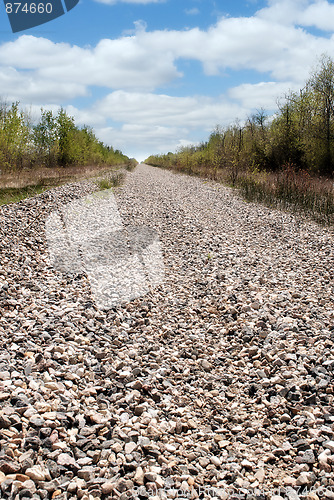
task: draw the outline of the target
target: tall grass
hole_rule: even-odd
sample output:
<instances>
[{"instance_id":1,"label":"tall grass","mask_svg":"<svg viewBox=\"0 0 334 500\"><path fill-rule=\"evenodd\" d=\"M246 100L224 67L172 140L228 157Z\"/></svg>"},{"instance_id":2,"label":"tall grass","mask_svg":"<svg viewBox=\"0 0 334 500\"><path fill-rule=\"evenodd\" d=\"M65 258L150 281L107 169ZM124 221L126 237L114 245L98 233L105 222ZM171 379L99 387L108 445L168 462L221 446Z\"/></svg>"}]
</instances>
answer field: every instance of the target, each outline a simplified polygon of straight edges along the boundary
<instances>
[{"instance_id":1,"label":"tall grass","mask_svg":"<svg viewBox=\"0 0 334 500\"><path fill-rule=\"evenodd\" d=\"M243 197L248 201L260 202L270 206L274 206L282 208L292 209L309 215L318 222L331 226L334 222L334 187L332 180L324 178L312 177L307 171L297 171L292 164L287 164L279 171L274 173L264 172L250 172L240 178L238 186Z\"/></svg>"},{"instance_id":2,"label":"tall grass","mask_svg":"<svg viewBox=\"0 0 334 500\"><path fill-rule=\"evenodd\" d=\"M18 201L35 196L43 192L51 187L51 186L42 181L40 183L19 188L12 187L6 188L0 188L0 205L18 202Z\"/></svg>"},{"instance_id":3,"label":"tall grass","mask_svg":"<svg viewBox=\"0 0 334 500\"><path fill-rule=\"evenodd\" d=\"M205 178L219 182L238 190L242 197L248 201L262 203L268 206L286 209L306 214L321 224L334 225L334 182L328 178L313 176L304 170L298 170L292 163L287 163L280 170L273 172L246 167L241 160L240 164L230 162L227 167L219 167L206 163L200 164L194 154L193 162L185 160L176 154L172 156L149 157L145 162L151 165Z\"/></svg>"},{"instance_id":4,"label":"tall grass","mask_svg":"<svg viewBox=\"0 0 334 500\"><path fill-rule=\"evenodd\" d=\"M128 162L125 166L125 169L130 172L134 170L138 164L137 160L133 159L135 158L130 158Z\"/></svg>"},{"instance_id":5,"label":"tall grass","mask_svg":"<svg viewBox=\"0 0 334 500\"><path fill-rule=\"evenodd\" d=\"M117 172L112 172L107 176L96 180L96 183L99 189L102 190L111 189L112 187L116 187L121 185L125 178L125 172L123 171L115 171Z\"/></svg>"},{"instance_id":6,"label":"tall grass","mask_svg":"<svg viewBox=\"0 0 334 500\"><path fill-rule=\"evenodd\" d=\"M23 199L37 195L48 189L71 182L75 182L85 179L90 179L96 184L99 189L108 189L120 185L123 181L125 177L125 171L116 167L110 168L94 166L84 167L79 167L74 166L70 167L38 168L18 172L16 176L14 171L6 172L0 175L0 205L17 202Z\"/></svg>"},{"instance_id":7,"label":"tall grass","mask_svg":"<svg viewBox=\"0 0 334 500\"><path fill-rule=\"evenodd\" d=\"M11 169L6 171L2 170L0 174L0 188L19 188L31 185L36 185L41 182L54 183L60 183L65 182L68 180L78 180L92 177L110 170L111 167L91 165L93 166L80 166L58 167L48 168L42 167L20 170Z\"/></svg>"}]
</instances>

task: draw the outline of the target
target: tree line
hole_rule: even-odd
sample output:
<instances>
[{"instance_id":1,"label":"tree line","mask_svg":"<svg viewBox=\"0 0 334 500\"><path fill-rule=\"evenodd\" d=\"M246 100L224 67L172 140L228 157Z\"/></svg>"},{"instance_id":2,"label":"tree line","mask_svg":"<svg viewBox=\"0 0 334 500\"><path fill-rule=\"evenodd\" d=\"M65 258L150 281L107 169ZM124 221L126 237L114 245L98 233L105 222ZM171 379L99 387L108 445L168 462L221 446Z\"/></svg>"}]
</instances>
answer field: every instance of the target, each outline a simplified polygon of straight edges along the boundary
<instances>
[{"instance_id":1,"label":"tree line","mask_svg":"<svg viewBox=\"0 0 334 500\"><path fill-rule=\"evenodd\" d=\"M244 124L236 123L225 128L218 126L211 134L207 142L197 145L182 148L175 153L151 156L145 161L152 165L168 168L174 168L190 173L208 173L215 179L215 173L223 170L227 172L232 185L236 184L241 173L246 171L251 172L263 171L276 172L283 169L306 172L310 175L332 177L334 170L334 61L324 54L320 59L316 70L312 72L304 87L298 92L290 92L278 104L278 109L274 115L270 116L262 109L247 119Z\"/></svg>"},{"instance_id":2,"label":"tree line","mask_svg":"<svg viewBox=\"0 0 334 500\"><path fill-rule=\"evenodd\" d=\"M1 100L0 105L0 170L12 170L39 167L55 167L60 166L65 167L75 165L116 165L130 162L129 158L120 151L99 141L90 127L86 126L80 128L75 125L75 120L61 107L56 114L50 110L41 109L40 117L37 124L33 124L29 114L21 109L18 102L8 104Z\"/></svg>"}]
</instances>

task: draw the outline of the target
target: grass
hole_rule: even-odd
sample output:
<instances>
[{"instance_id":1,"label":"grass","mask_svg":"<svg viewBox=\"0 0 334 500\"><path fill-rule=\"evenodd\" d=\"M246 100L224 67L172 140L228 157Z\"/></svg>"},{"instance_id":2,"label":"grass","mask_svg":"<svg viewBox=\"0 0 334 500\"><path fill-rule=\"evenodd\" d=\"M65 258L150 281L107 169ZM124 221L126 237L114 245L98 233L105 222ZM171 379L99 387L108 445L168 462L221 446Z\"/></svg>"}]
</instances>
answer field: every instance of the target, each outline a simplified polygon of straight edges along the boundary
<instances>
[{"instance_id":1,"label":"grass","mask_svg":"<svg viewBox=\"0 0 334 500\"><path fill-rule=\"evenodd\" d=\"M17 188L35 185L37 185L41 182L48 182L52 184L59 182L66 182L69 180L79 180L96 175L107 170L106 166L87 166L85 167L73 166L71 167L53 167L55 168L40 167L32 169L14 170L9 170L1 173L0 178L0 184L1 188L13 187Z\"/></svg>"},{"instance_id":2,"label":"grass","mask_svg":"<svg viewBox=\"0 0 334 500\"><path fill-rule=\"evenodd\" d=\"M123 181L125 177L125 173L121 171L117 172L111 172L107 177L101 178L96 180L96 183L99 189L100 190L104 190L119 186Z\"/></svg>"},{"instance_id":3,"label":"grass","mask_svg":"<svg viewBox=\"0 0 334 500\"><path fill-rule=\"evenodd\" d=\"M0 205L17 202L27 198L35 196L42 193L50 187L42 183L38 183L40 184L27 186L19 188L12 187L6 188L0 188Z\"/></svg>"},{"instance_id":4,"label":"grass","mask_svg":"<svg viewBox=\"0 0 334 500\"><path fill-rule=\"evenodd\" d=\"M103 166L99 166L55 168L39 168L12 172L2 172L0 176L0 205L17 202L23 199L35 196L51 188L71 182L75 182L85 179L92 179L96 183L98 188L102 190L121 185L126 173L119 170L119 166L109 167ZM103 178L99 178L102 174Z\"/></svg>"},{"instance_id":5,"label":"grass","mask_svg":"<svg viewBox=\"0 0 334 500\"><path fill-rule=\"evenodd\" d=\"M135 169L138 163L136 160L132 159L130 161L125 167L126 170L131 172L132 171Z\"/></svg>"},{"instance_id":6,"label":"grass","mask_svg":"<svg viewBox=\"0 0 334 500\"><path fill-rule=\"evenodd\" d=\"M238 186L242 195L247 201L263 203L268 206L273 206L307 214L321 224L330 225L334 224L334 191L333 182L329 179L311 177L307 172L299 172L294 170L291 165L288 165L277 173L250 173L247 175L243 175L239 181Z\"/></svg>"},{"instance_id":7,"label":"grass","mask_svg":"<svg viewBox=\"0 0 334 500\"><path fill-rule=\"evenodd\" d=\"M96 182L96 183L99 188L99 190L105 190L109 189L113 186L109 179L102 179Z\"/></svg>"}]
</instances>

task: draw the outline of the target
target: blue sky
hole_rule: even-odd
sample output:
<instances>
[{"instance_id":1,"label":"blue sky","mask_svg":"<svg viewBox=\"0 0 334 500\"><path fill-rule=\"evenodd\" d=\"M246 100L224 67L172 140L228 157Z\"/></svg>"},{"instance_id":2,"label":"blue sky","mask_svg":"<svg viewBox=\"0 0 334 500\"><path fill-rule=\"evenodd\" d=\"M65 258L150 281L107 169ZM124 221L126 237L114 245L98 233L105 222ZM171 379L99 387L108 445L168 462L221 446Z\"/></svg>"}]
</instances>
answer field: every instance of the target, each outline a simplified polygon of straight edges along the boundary
<instances>
[{"instance_id":1,"label":"blue sky","mask_svg":"<svg viewBox=\"0 0 334 500\"><path fill-rule=\"evenodd\" d=\"M242 121L262 107L271 113L275 110L277 100L290 90L301 88L320 56L325 53L334 58L334 3L326 0L254 0L244 1L206 0L80 0L79 4L66 15L36 28L13 35L3 5L0 18L0 96L7 101L18 101L36 118L41 107L55 109L62 105L74 116L78 125L91 125L101 140L140 160L152 153L164 153L192 143L205 141L215 125L228 125L237 119Z\"/></svg>"}]
</instances>

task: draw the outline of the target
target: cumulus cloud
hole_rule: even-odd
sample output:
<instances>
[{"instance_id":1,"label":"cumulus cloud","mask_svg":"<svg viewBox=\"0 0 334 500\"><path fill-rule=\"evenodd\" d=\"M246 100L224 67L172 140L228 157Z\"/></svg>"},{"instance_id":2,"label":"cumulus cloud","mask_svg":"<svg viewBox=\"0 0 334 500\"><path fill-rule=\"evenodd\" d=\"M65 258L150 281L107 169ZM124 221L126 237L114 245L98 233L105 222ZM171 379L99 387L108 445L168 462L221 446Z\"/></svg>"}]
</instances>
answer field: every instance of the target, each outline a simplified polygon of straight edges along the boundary
<instances>
[{"instance_id":1,"label":"cumulus cloud","mask_svg":"<svg viewBox=\"0 0 334 500\"><path fill-rule=\"evenodd\" d=\"M222 96L218 99L205 96L183 97L174 97L162 94L128 92L122 91L115 91L96 103L91 109L81 111L72 107L68 109L76 116L77 122L84 123L88 116L96 119L94 125L100 125L102 120L110 120L114 122L145 126L182 127L186 130L195 129L199 127L210 129L218 123L229 123L235 119L238 113L245 114L246 110L238 103L234 103Z\"/></svg>"},{"instance_id":2,"label":"cumulus cloud","mask_svg":"<svg viewBox=\"0 0 334 500\"><path fill-rule=\"evenodd\" d=\"M233 102L222 95L217 99L205 96L181 97L174 97L162 94L116 91L109 94L89 108L81 109L69 106L65 109L75 118L77 125L90 124L94 129L98 137L104 142L113 146L140 160L145 158L154 152L160 153L170 151L175 151L178 147L199 142L205 139L217 124L228 125L238 117L242 118L247 116L248 111L240 102Z\"/></svg>"},{"instance_id":3,"label":"cumulus cloud","mask_svg":"<svg viewBox=\"0 0 334 500\"><path fill-rule=\"evenodd\" d=\"M54 103L61 103L64 99L64 95L68 99L74 98L80 96L85 96L89 93L87 87L77 82L69 82L53 81L47 78L40 77L32 72L26 73L21 72L12 67L8 67L0 66L0 85L2 97L9 101L14 101L19 100L32 104L37 103L50 102L50 97Z\"/></svg>"},{"instance_id":4,"label":"cumulus cloud","mask_svg":"<svg viewBox=\"0 0 334 500\"><path fill-rule=\"evenodd\" d=\"M134 88L151 90L182 76L175 66L173 54L168 52L163 55L152 48L151 49L138 41L139 36L129 36L114 40L105 39L100 41L94 48L83 48L63 43L54 43L49 40L28 35L23 35L13 42L8 42L1 45L0 56L0 64L15 67L19 70L31 70L37 78L47 79L53 82L71 83L89 86L94 85L112 88Z\"/></svg>"},{"instance_id":5,"label":"cumulus cloud","mask_svg":"<svg viewBox=\"0 0 334 500\"><path fill-rule=\"evenodd\" d=\"M315 55L328 50L334 50L334 38L329 40L314 36L301 29L273 23L265 19L255 17L247 18L224 18L206 31L202 31L196 28L189 31L170 33L169 45L178 58L200 60L207 75L214 75L227 68L237 70L242 69L249 69L264 73L269 73L274 79L291 79L301 81L308 71L310 63L310 54ZM146 34L151 36L157 45L162 43L162 39L156 33Z\"/></svg>"},{"instance_id":6,"label":"cumulus cloud","mask_svg":"<svg viewBox=\"0 0 334 500\"><path fill-rule=\"evenodd\" d=\"M155 126L150 126L139 124L126 124L118 129L111 127L96 128L96 133L101 140L107 144L112 144L114 147L126 152L127 156L134 157L141 162L154 152L159 153L165 153L169 151L174 151L180 147L194 144L194 140L189 137L189 132L181 127L164 127L159 125Z\"/></svg>"},{"instance_id":7,"label":"cumulus cloud","mask_svg":"<svg viewBox=\"0 0 334 500\"><path fill-rule=\"evenodd\" d=\"M269 6L260 10L257 14L257 16L270 22L288 25L312 26L321 30L328 31L334 30L334 5L325 0L294 0L293 2L290 0L269 0Z\"/></svg>"},{"instance_id":8,"label":"cumulus cloud","mask_svg":"<svg viewBox=\"0 0 334 500\"><path fill-rule=\"evenodd\" d=\"M300 24L307 26L313 26L321 30L330 31L334 30L334 5L329 3L325 1L320 1L316 3L311 5L310 5L301 13L300 18Z\"/></svg>"},{"instance_id":9,"label":"cumulus cloud","mask_svg":"<svg viewBox=\"0 0 334 500\"><path fill-rule=\"evenodd\" d=\"M268 6L262 9L257 12L256 17L267 20L272 23L283 25L292 25L296 23L301 14L308 6L310 0L268 0Z\"/></svg>"},{"instance_id":10,"label":"cumulus cloud","mask_svg":"<svg viewBox=\"0 0 334 500\"><path fill-rule=\"evenodd\" d=\"M124 89L152 91L183 77L177 66L179 60L195 60L202 63L204 71L208 76L219 74L227 70L236 70L247 69L269 74L272 80L303 82L307 76L310 66L322 52L334 52L334 36L329 39L315 36L300 28L273 22L260 12L258 16L247 18L223 18L216 24L205 31L198 28L182 31L170 30L147 32L141 24L134 35L122 37L114 40L108 39L101 40L95 47L81 47L64 43L54 43L47 39L24 35L13 42L3 43L0 48L0 65L13 67L18 71L29 70L32 77L37 81L76 85L80 96L83 86L99 86L114 89ZM65 99L72 97L73 88L64 94ZM313 5L321 8L322 2Z\"/></svg>"},{"instance_id":11,"label":"cumulus cloud","mask_svg":"<svg viewBox=\"0 0 334 500\"><path fill-rule=\"evenodd\" d=\"M207 29L165 30L147 31L144 21L135 23L134 31L117 39L102 39L94 46L82 47L65 43L55 43L47 39L26 35L0 45L0 85L2 96L9 100L17 100L34 105L58 104L67 105L73 98L88 96L98 87L105 88L106 96L93 104L80 109L68 105L69 112L75 115L79 123L93 125L104 141L110 133L116 142L106 141L119 147L132 143L140 147L149 139L151 147L170 149L186 143L201 130L202 136L218 123L227 125L237 117L242 119L255 108L274 109L276 98L291 89L296 90L307 80L310 69L322 53L334 54L334 35L328 36L327 30L334 30L334 5L325 0L269 0L266 8L260 10L250 17L223 17ZM167 86L181 80L185 76L177 67L182 60L200 62L204 75L232 75L244 70L256 71L258 75L258 83L245 82L229 89L224 96L212 98L205 96L173 97L168 95ZM326 31L325 36L317 36L306 30L309 25ZM132 3L149 3L149 0L132 0ZM115 4L117 0L103 0Z\"/></svg>"},{"instance_id":12,"label":"cumulus cloud","mask_svg":"<svg viewBox=\"0 0 334 500\"><path fill-rule=\"evenodd\" d=\"M90 124L94 126L97 134L106 143L125 151L133 156L143 159L153 152L164 152L175 149L184 145L196 142L198 136L202 141L217 124L228 125L238 117L242 118L246 117L249 110L243 107L242 103L234 103L222 96L217 99L205 96L183 97L174 97L161 94L115 91L96 103L91 109L80 110L73 107L67 108L68 112L75 117L78 124L87 123L87 117L91 118ZM116 125L108 126L109 121ZM123 124L118 128L119 123Z\"/></svg>"},{"instance_id":13,"label":"cumulus cloud","mask_svg":"<svg viewBox=\"0 0 334 500\"><path fill-rule=\"evenodd\" d=\"M263 108L269 110L275 109L277 101L282 98L291 91L297 91L301 88L299 85L293 82L261 82L257 84L253 84L245 83L230 89L228 92L229 97L240 102L241 105L246 109L250 110L256 108Z\"/></svg>"}]
</instances>

